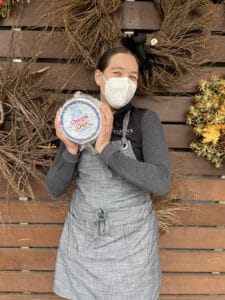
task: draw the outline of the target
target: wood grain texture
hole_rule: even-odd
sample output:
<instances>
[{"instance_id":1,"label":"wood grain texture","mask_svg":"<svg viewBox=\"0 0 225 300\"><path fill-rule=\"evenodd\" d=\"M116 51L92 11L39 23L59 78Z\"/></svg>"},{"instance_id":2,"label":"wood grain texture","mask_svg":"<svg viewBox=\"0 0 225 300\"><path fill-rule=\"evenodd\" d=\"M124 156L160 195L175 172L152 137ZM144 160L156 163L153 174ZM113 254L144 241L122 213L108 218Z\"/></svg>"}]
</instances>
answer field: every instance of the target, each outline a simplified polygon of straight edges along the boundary
<instances>
[{"instance_id":1,"label":"wood grain texture","mask_svg":"<svg viewBox=\"0 0 225 300\"><path fill-rule=\"evenodd\" d=\"M199 273L220 272L225 273L225 252L207 251L179 250L163 250L160 251L161 266L163 272ZM0 271L20 271L24 270L37 271L55 271L55 262L57 249L50 249L30 248L26 249L16 248L0 248Z\"/></svg>"},{"instance_id":2,"label":"wood grain texture","mask_svg":"<svg viewBox=\"0 0 225 300\"><path fill-rule=\"evenodd\" d=\"M1 295L0 293L0 300L61 300L65 299L52 294L33 294L33 295L29 293L30 294L20 294L14 293L16 294L10 293L6 294L2 293Z\"/></svg>"},{"instance_id":3,"label":"wood grain texture","mask_svg":"<svg viewBox=\"0 0 225 300\"><path fill-rule=\"evenodd\" d=\"M69 59L73 57L73 53L69 46L69 41L65 33L66 32L52 31L47 31L43 29L32 31L28 29L23 31L5 30L1 30L0 26L0 57L14 57L21 58L28 57L28 58L32 57L58 59ZM223 50L225 45L225 36L221 35L211 35L207 43L205 51L205 62L225 62L225 54ZM154 37L154 34L147 34L148 39Z\"/></svg>"},{"instance_id":4,"label":"wood grain texture","mask_svg":"<svg viewBox=\"0 0 225 300\"><path fill-rule=\"evenodd\" d=\"M0 201L0 209L2 213L2 222L9 225L17 223L42 224L63 224L66 216L68 206L69 205L63 202L43 201L26 201L13 200L9 201ZM225 226L225 204L215 204L206 205L205 203L201 204L188 204L184 202L181 206L185 209L178 212L180 219L174 221L174 225L197 226Z\"/></svg>"},{"instance_id":5,"label":"wood grain texture","mask_svg":"<svg viewBox=\"0 0 225 300\"><path fill-rule=\"evenodd\" d=\"M62 225L32 225L0 225L0 247L57 247L62 230Z\"/></svg>"},{"instance_id":6,"label":"wood grain texture","mask_svg":"<svg viewBox=\"0 0 225 300\"><path fill-rule=\"evenodd\" d=\"M220 168L216 169L212 164L201 157L197 157L197 155L191 152L185 152L181 151L177 152L175 151L171 151L170 153L170 157L172 169L175 172L179 174L188 175L224 175L225 173L225 165Z\"/></svg>"},{"instance_id":7,"label":"wood grain texture","mask_svg":"<svg viewBox=\"0 0 225 300\"><path fill-rule=\"evenodd\" d=\"M220 205L221 204L215 205L207 205L201 204L203 205L186 205L186 206L185 210L179 212L180 220L173 222L178 225L201 226L225 226L225 206L224 204Z\"/></svg>"},{"instance_id":8,"label":"wood grain texture","mask_svg":"<svg viewBox=\"0 0 225 300\"><path fill-rule=\"evenodd\" d=\"M178 251L174 250L161 250L160 255L162 270L164 272L182 272L180 273L188 272L193 273L197 272L199 273L220 272L225 273L225 252L205 251L192 251L194 250L186 251L182 250Z\"/></svg>"},{"instance_id":9,"label":"wood grain texture","mask_svg":"<svg viewBox=\"0 0 225 300\"><path fill-rule=\"evenodd\" d=\"M218 294L225 294L225 284L224 286L225 275L217 275L199 274L195 275L191 274L164 274L162 287L161 294L172 294L170 295L179 294L201 294L207 294L211 293ZM5 292L21 292L23 291L28 292L51 293L53 284L53 272L47 272L46 273L40 272L29 272L25 273L21 272L0 272L0 291Z\"/></svg>"},{"instance_id":10,"label":"wood grain texture","mask_svg":"<svg viewBox=\"0 0 225 300\"><path fill-rule=\"evenodd\" d=\"M225 284L224 286L225 279L225 275L216 275L200 274L196 275L190 274L164 274L162 287L161 294L199 294L220 294L225 295Z\"/></svg>"},{"instance_id":11,"label":"wood grain texture","mask_svg":"<svg viewBox=\"0 0 225 300\"><path fill-rule=\"evenodd\" d=\"M159 300L225 300L225 295L190 295L192 296L184 295L177 295L173 296L167 295L163 295L159 297ZM7 298L6 300L8 300Z\"/></svg>"},{"instance_id":12,"label":"wood grain texture","mask_svg":"<svg viewBox=\"0 0 225 300\"><path fill-rule=\"evenodd\" d=\"M221 179L213 178L212 179L201 177L203 178L191 178L183 177L185 178L180 178L181 184L183 183L183 188L184 189L180 188L180 192L183 198L183 199L187 200L200 201L198 200L207 201L225 201L225 192L224 194L225 186L225 180ZM175 180L174 185L177 184Z\"/></svg>"},{"instance_id":13,"label":"wood grain texture","mask_svg":"<svg viewBox=\"0 0 225 300\"><path fill-rule=\"evenodd\" d=\"M133 30L131 29L139 30L149 30L147 29L155 30L160 30L162 20L161 20L157 11L152 2L148 1L140 1L130 2L128 1L123 3L120 14L121 24L121 30ZM22 26L36 26L34 27L43 26L55 26L60 27L64 26L63 20L59 17L54 19L50 16L51 12L51 7L46 5L45 0L39 0L33 2L31 6L27 3L19 18L18 15L18 9L13 9L10 19L3 19L1 26ZM225 27L224 13L223 4L213 5L212 30L215 31L224 31Z\"/></svg>"},{"instance_id":14,"label":"wood grain texture","mask_svg":"<svg viewBox=\"0 0 225 300\"><path fill-rule=\"evenodd\" d=\"M169 233L164 234L160 239L160 243L159 244L161 248L182 249L225 249L225 229L218 227L172 227ZM62 230L62 225L51 225L47 226L35 225L5 225L0 227L0 247L57 247Z\"/></svg>"},{"instance_id":15,"label":"wood grain texture","mask_svg":"<svg viewBox=\"0 0 225 300\"><path fill-rule=\"evenodd\" d=\"M18 271L23 270L54 271L55 267L56 253L57 249L41 249L37 248L37 249L32 248L28 249L14 248L0 248L0 271Z\"/></svg>"},{"instance_id":16,"label":"wood grain texture","mask_svg":"<svg viewBox=\"0 0 225 300\"><path fill-rule=\"evenodd\" d=\"M0 208L2 215L2 221L4 224L9 223L18 223L22 222L29 223L37 223L41 224L48 223L48 224L53 223L64 223L68 205L66 202L60 201L59 202L53 201L40 201L34 200L26 201L14 200L8 201L3 199L0 203Z\"/></svg>"},{"instance_id":17,"label":"wood grain texture","mask_svg":"<svg viewBox=\"0 0 225 300\"><path fill-rule=\"evenodd\" d=\"M175 249L225 249L225 228L202 227L172 227L170 232L165 234L161 236L159 243L160 248Z\"/></svg>"},{"instance_id":18,"label":"wood grain texture","mask_svg":"<svg viewBox=\"0 0 225 300\"><path fill-rule=\"evenodd\" d=\"M40 62L33 65L32 71L34 72L47 68L49 69L43 74L42 79L41 87L45 89L52 89L58 91L65 90L79 90L97 92L98 88L94 81L94 77L93 72L89 71L81 65L74 63L69 64L53 63L44 63ZM212 75L225 76L225 67L204 67L200 68L197 75L184 75L181 81L175 84L174 85L171 92L184 93L197 92L199 81L202 79L210 79ZM22 68L25 63L21 63L15 62L13 68ZM1 62L0 67L4 68L5 62ZM58 76L58 74L63 74L63 76ZM158 88L155 92L160 91Z\"/></svg>"},{"instance_id":19,"label":"wood grain texture","mask_svg":"<svg viewBox=\"0 0 225 300\"><path fill-rule=\"evenodd\" d=\"M52 293L53 281L53 272L0 272L0 291L3 292L21 292Z\"/></svg>"}]
</instances>

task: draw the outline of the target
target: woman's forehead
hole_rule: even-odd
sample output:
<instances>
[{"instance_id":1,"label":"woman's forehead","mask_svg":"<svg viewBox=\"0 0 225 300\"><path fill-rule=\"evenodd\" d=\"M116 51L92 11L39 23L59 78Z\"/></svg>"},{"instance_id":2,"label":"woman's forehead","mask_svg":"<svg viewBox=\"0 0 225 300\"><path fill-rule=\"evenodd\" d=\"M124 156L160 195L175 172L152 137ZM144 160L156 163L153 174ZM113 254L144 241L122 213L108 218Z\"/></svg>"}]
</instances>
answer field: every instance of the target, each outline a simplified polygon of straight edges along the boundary
<instances>
[{"instance_id":1,"label":"woman's forehead","mask_svg":"<svg viewBox=\"0 0 225 300\"><path fill-rule=\"evenodd\" d=\"M108 68L110 69L114 69L118 68L119 69L128 71L133 72L138 72L138 65L136 60L134 56L130 54L123 53L119 53L112 56L109 61Z\"/></svg>"}]
</instances>

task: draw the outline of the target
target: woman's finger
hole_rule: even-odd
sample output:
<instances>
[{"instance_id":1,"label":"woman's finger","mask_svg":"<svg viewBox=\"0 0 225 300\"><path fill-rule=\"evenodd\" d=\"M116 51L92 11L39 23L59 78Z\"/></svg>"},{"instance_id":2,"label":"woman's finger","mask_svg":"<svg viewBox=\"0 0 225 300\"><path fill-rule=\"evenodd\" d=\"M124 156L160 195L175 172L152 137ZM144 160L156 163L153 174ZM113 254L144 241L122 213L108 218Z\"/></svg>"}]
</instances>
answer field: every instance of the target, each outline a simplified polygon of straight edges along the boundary
<instances>
[{"instance_id":1,"label":"woman's finger","mask_svg":"<svg viewBox=\"0 0 225 300\"><path fill-rule=\"evenodd\" d=\"M61 108L59 108L56 113L55 119L54 122L55 128L60 126L59 118L61 110Z\"/></svg>"},{"instance_id":2,"label":"woman's finger","mask_svg":"<svg viewBox=\"0 0 225 300\"><path fill-rule=\"evenodd\" d=\"M113 120L113 116L110 108L107 104L103 103L101 107L102 120L102 124L105 125L112 125Z\"/></svg>"}]
</instances>

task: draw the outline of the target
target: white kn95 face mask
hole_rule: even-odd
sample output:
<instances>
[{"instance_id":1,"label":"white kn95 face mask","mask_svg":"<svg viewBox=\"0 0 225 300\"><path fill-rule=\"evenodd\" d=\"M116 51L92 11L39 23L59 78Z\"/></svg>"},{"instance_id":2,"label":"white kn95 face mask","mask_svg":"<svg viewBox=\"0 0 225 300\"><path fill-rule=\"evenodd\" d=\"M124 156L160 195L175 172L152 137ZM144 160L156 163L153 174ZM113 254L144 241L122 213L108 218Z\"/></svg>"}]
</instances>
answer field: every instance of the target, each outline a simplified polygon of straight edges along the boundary
<instances>
[{"instance_id":1,"label":"white kn95 face mask","mask_svg":"<svg viewBox=\"0 0 225 300\"><path fill-rule=\"evenodd\" d=\"M131 80L127 77L112 77L106 80L105 81L105 91L104 91L106 99L108 103L112 108L117 109L123 107L130 102L130 101L134 95L137 88L137 84L136 84ZM104 76L103 77L105 80Z\"/></svg>"}]
</instances>

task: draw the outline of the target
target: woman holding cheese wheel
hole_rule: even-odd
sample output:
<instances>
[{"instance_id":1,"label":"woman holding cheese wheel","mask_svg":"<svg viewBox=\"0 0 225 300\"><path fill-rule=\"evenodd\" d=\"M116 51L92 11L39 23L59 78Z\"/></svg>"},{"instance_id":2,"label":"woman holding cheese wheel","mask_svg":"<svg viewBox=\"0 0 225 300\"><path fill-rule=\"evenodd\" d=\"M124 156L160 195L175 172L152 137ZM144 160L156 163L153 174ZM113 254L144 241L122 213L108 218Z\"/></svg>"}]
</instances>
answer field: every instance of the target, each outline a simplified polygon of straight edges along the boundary
<instances>
[{"instance_id":1,"label":"woman holding cheese wheel","mask_svg":"<svg viewBox=\"0 0 225 300\"><path fill-rule=\"evenodd\" d=\"M76 171L76 187L73 194L60 242L57 257L54 287L54 292L63 298L77 300L90 300L94 299L103 300L156 300L160 294L161 280L161 274L158 249L158 226L154 208L149 193L161 195L168 191L170 180L170 173L168 152L160 120L155 112L144 109L138 109L129 104L137 88L139 72L139 63L136 57L126 48L114 48L105 53L100 59L95 72L95 80L100 89L101 109L101 129L94 145L96 154L87 149L79 150L80 146L67 139L62 132L58 118L58 113L55 119L56 132L61 142L58 151L46 178L47 187L52 194L58 196L66 191Z\"/></svg>"}]
</instances>

